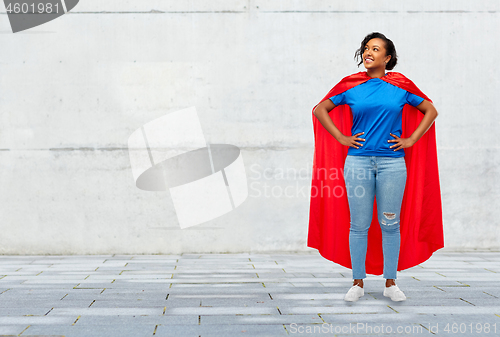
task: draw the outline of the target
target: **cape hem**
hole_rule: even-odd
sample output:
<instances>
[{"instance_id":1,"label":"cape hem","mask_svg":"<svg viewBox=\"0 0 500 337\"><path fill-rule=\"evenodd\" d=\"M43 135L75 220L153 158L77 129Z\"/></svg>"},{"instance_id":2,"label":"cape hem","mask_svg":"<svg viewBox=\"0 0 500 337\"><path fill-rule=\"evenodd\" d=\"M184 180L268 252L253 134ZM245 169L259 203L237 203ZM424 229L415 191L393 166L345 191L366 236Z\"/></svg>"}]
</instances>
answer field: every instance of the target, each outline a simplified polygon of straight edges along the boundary
<instances>
[{"instance_id":1,"label":"cape hem","mask_svg":"<svg viewBox=\"0 0 500 337\"><path fill-rule=\"evenodd\" d=\"M417 262L413 265L406 267L402 267L400 270L398 267L397 271L401 271L409 269L414 267L426 261L438 250L444 248L444 245L435 245L441 247L437 247L431 248L431 251L423 256L416 260ZM318 248L309 245L306 247L318 250L318 253L324 258L336 264L340 265L344 267L352 270L352 266L350 266L346 264L332 260L323 254L323 252ZM383 272L377 273L372 273L366 272L367 275L383 275Z\"/></svg>"}]
</instances>

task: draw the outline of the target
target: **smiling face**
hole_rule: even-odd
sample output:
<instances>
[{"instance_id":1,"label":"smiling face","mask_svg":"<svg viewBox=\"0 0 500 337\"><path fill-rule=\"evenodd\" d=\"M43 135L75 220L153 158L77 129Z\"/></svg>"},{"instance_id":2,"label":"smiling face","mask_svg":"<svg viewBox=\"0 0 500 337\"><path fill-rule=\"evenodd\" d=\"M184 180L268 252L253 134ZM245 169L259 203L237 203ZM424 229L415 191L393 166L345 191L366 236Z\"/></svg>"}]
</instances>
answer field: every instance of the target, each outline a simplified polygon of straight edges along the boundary
<instances>
[{"instance_id":1,"label":"smiling face","mask_svg":"<svg viewBox=\"0 0 500 337\"><path fill-rule=\"evenodd\" d=\"M381 68L385 69L386 63L390 60L391 56L390 55L386 55L386 51L385 44L383 40L379 38L373 38L366 43L363 54L363 63L366 69L370 69Z\"/></svg>"}]
</instances>

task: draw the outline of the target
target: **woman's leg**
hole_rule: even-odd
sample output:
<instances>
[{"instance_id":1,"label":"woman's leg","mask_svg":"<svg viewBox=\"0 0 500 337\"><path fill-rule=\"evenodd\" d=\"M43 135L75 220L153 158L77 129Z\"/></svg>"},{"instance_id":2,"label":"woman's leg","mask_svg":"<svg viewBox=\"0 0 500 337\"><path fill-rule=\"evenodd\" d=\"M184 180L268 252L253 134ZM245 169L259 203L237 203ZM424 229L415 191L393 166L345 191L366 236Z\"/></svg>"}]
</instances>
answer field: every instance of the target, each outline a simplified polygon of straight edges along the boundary
<instances>
[{"instance_id":1,"label":"woman's leg","mask_svg":"<svg viewBox=\"0 0 500 337\"><path fill-rule=\"evenodd\" d=\"M386 280L386 286L392 285L397 277L397 270L400 246L400 216L401 206L405 188L406 178L406 167L404 157L378 157L377 162L376 193L378 219L382 232L382 242L384 258L384 268L383 273Z\"/></svg>"},{"instance_id":2,"label":"woman's leg","mask_svg":"<svg viewBox=\"0 0 500 337\"><path fill-rule=\"evenodd\" d=\"M367 156L352 156L348 155L345 162L344 169L344 176L349 205L351 221L350 224L349 243L354 284L357 284L363 288L363 279L366 278L365 263L367 247L367 239L369 227L372 220L375 191L374 161L373 157Z\"/></svg>"}]
</instances>

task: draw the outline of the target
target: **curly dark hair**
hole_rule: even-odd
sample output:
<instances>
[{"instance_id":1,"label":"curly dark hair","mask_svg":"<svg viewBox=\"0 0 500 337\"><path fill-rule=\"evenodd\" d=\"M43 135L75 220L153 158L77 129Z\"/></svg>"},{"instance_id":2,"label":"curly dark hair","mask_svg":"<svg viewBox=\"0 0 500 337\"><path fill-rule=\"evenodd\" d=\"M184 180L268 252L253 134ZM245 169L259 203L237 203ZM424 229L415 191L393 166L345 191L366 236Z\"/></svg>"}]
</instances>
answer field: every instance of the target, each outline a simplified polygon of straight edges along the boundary
<instances>
[{"instance_id":1,"label":"curly dark hair","mask_svg":"<svg viewBox=\"0 0 500 337\"><path fill-rule=\"evenodd\" d=\"M365 37L361 43L361 47L356 50L354 58L359 60L358 67L363 63L363 55L366 44L373 38L379 38L383 40L385 44L386 56L391 54L391 58L386 65L386 70L392 70L396 66L397 62L397 55L394 43L383 34L378 32L372 32Z\"/></svg>"}]
</instances>

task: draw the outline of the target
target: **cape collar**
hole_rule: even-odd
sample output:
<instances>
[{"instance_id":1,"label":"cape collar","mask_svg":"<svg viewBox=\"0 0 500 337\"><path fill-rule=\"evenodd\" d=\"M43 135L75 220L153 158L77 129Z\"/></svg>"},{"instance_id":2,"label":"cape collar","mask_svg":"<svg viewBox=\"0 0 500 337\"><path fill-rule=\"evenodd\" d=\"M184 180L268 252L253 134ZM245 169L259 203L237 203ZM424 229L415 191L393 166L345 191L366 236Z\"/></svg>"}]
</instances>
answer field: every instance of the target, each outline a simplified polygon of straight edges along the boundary
<instances>
[{"instance_id":1,"label":"cape collar","mask_svg":"<svg viewBox=\"0 0 500 337\"><path fill-rule=\"evenodd\" d=\"M318 104L327 99L331 97L342 93L350 89L371 79L373 79L365 72L359 72L354 74L344 77L340 82L331 89L328 93ZM390 84L394 85L411 93L421 97L425 99L430 102L432 102L414 83L402 74L398 72L388 72L383 77L379 78ZM312 110L313 112L317 105L315 105Z\"/></svg>"}]
</instances>

